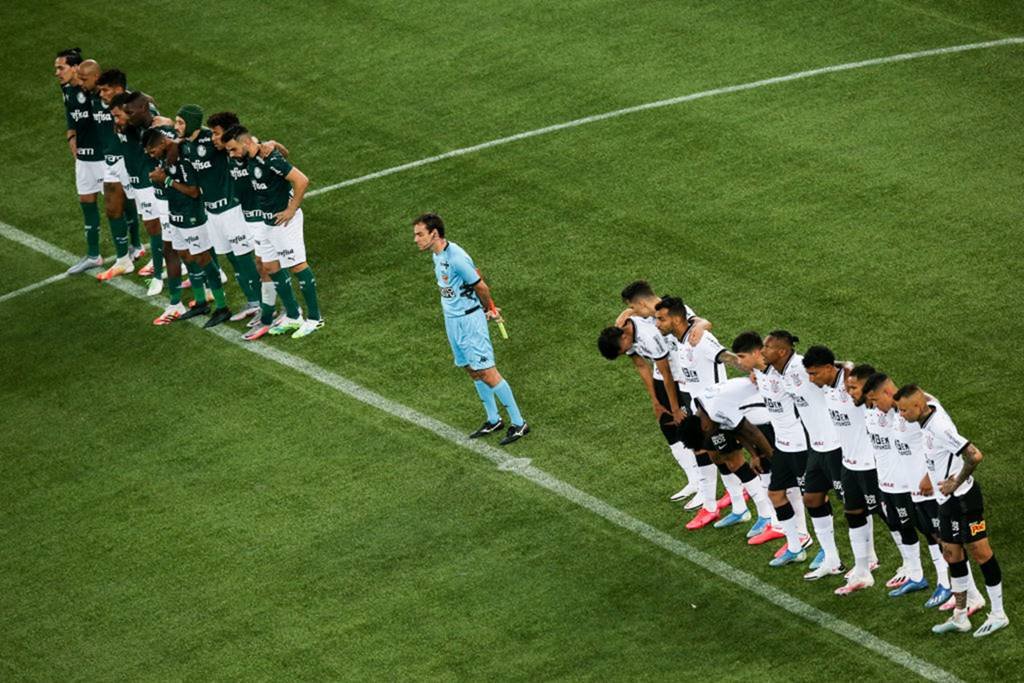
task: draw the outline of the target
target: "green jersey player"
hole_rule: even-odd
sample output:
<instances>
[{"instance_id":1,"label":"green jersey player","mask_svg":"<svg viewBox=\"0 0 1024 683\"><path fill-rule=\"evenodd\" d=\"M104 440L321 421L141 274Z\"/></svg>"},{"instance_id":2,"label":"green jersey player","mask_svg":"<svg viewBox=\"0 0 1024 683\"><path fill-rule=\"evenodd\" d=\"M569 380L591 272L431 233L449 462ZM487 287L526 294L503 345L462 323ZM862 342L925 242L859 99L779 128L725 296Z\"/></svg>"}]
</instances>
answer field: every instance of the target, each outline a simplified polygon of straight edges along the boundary
<instances>
[{"instance_id":1,"label":"green jersey player","mask_svg":"<svg viewBox=\"0 0 1024 683\"><path fill-rule=\"evenodd\" d=\"M105 90L108 96L106 100L101 96L99 82L102 74L98 63L92 60L86 60L77 69L82 90L87 94L90 111L96 130L100 150L104 158L103 176L104 207L109 222L117 256L115 264L96 277L102 281L133 271L134 267L129 248L129 230L125 208L127 195L124 188L129 183L120 148L121 144L117 136L109 103L116 91L108 86ZM136 226L136 245L138 239Z\"/></svg>"},{"instance_id":2,"label":"green jersey player","mask_svg":"<svg viewBox=\"0 0 1024 683\"><path fill-rule=\"evenodd\" d=\"M252 232L246 222L234 187L235 183L230 173L231 162L226 152L214 144L214 135L211 129L202 126L203 110L196 105L185 105L179 109L175 122L175 130L182 139L180 148L182 157L187 159L196 172L207 216L208 231L216 254L226 256L233 266L237 282L248 304L231 320L239 321L253 316L259 312L259 276L253 254Z\"/></svg>"},{"instance_id":3,"label":"green jersey player","mask_svg":"<svg viewBox=\"0 0 1024 683\"><path fill-rule=\"evenodd\" d=\"M192 309L185 309L180 300L171 302L171 306L162 317L173 319L186 319L211 312L205 297L205 287L209 288L216 303L216 308L204 327L212 327L227 321L231 316L221 285L219 268L213 258L213 248L207 225L207 216L196 172L192 164L182 153L182 143L175 137L173 129L159 125L145 131L142 141L147 154L160 163L149 175L150 181L165 188L173 247L189 266L190 277L195 300Z\"/></svg>"},{"instance_id":4,"label":"green jersey player","mask_svg":"<svg viewBox=\"0 0 1024 683\"><path fill-rule=\"evenodd\" d=\"M67 274L78 274L103 265L99 247L100 233L100 220L96 201L103 182L104 163L96 126L91 114L88 94L82 89L78 71L83 61L80 48L72 48L58 53L54 63L54 73L60 84L66 116L66 135L71 154L75 161L76 187L84 220L87 254L67 270Z\"/></svg>"},{"instance_id":5,"label":"green jersey player","mask_svg":"<svg viewBox=\"0 0 1024 683\"><path fill-rule=\"evenodd\" d=\"M275 253L271 260L263 259L264 265L276 285L277 292L286 310L286 317L274 327L264 323L267 332L274 335L292 332L292 338L305 337L323 326L318 301L315 277L307 262L303 231L303 216L300 206L309 182L305 174L295 167L276 149L267 155L246 128L238 124L223 133L222 141L232 157L246 161L252 188L259 199L264 221L263 230ZM307 308L307 318L303 320L292 287L289 271L297 277Z\"/></svg>"}]
</instances>

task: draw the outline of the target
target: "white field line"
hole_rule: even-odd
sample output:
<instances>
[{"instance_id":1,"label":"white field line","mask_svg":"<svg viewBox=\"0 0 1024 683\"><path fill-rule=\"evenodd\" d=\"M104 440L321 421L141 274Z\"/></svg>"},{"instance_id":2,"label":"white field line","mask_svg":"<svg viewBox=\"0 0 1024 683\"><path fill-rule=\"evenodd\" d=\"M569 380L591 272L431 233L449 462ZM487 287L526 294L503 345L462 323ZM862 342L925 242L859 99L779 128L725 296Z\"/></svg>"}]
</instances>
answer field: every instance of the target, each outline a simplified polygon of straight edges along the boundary
<instances>
[{"instance_id":1,"label":"white field line","mask_svg":"<svg viewBox=\"0 0 1024 683\"><path fill-rule=\"evenodd\" d=\"M19 289L0 295L0 303L1 303L45 286L49 284L68 277L67 274L62 272L62 273L55 275Z\"/></svg>"},{"instance_id":2,"label":"white field line","mask_svg":"<svg viewBox=\"0 0 1024 683\"><path fill-rule=\"evenodd\" d=\"M530 459L512 457L506 452L477 440L468 439L463 433L447 424L385 397L343 377L299 357L264 344L245 342L237 331L223 326L206 330L233 345L302 374L341 393L430 432L491 462L500 469L517 475L540 486L626 530L712 573L719 579L733 584L793 614L877 654L927 680L949 682L960 682L956 676L862 629L814 607L746 572L740 570L640 520L530 464ZM5 223L0 222L0 236L27 246L62 263L72 264L77 260L74 255ZM146 296L143 287L119 277L108 284L142 301L161 307L161 302Z\"/></svg>"},{"instance_id":3,"label":"white field line","mask_svg":"<svg viewBox=\"0 0 1024 683\"><path fill-rule=\"evenodd\" d=\"M312 190L306 193L306 197L312 197L357 184L453 158L522 140L631 114L675 105L719 95L729 94L833 73L935 56L1024 43L1024 37L1010 37L1004 39L918 51L812 69L746 83L722 87L619 109L519 133L417 160Z\"/></svg>"}]
</instances>

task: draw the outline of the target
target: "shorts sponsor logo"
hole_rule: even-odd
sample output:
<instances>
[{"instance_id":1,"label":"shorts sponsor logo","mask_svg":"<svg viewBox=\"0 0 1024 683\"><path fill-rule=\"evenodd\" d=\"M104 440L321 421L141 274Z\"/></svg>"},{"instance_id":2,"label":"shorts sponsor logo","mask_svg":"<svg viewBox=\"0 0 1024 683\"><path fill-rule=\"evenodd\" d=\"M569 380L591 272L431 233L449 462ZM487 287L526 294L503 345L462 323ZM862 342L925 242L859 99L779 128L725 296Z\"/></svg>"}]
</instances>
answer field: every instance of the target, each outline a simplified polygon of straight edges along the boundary
<instances>
[{"instance_id":1,"label":"shorts sponsor logo","mask_svg":"<svg viewBox=\"0 0 1024 683\"><path fill-rule=\"evenodd\" d=\"M247 242L247 239L245 235L236 235L228 240L230 244L242 244Z\"/></svg>"},{"instance_id":2,"label":"shorts sponsor logo","mask_svg":"<svg viewBox=\"0 0 1024 683\"><path fill-rule=\"evenodd\" d=\"M982 520L977 522L973 522L969 524L969 528L971 536L976 536L986 531L986 521Z\"/></svg>"},{"instance_id":3,"label":"shorts sponsor logo","mask_svg":"<svg viewBox=\"0 0 1024 683\"><path fill-rule=\"evenodd\" d=\"M285 258L289 258L293 256L295 252L294 249L285 249L283 250L279 250L278 253L279 256Z\"/></svg>"},{"instance_id":4,"label":"shorts sponsor logo","mask_svg":"<svg viewBox=\"0 0 1024 683\"><path fill-rule=\"evenodd\" d=\"M951 526L951 530L954 535L960 535L960 525L959 521L955 520L951 520L950 524Z\"/></svg>"}]
</instances>

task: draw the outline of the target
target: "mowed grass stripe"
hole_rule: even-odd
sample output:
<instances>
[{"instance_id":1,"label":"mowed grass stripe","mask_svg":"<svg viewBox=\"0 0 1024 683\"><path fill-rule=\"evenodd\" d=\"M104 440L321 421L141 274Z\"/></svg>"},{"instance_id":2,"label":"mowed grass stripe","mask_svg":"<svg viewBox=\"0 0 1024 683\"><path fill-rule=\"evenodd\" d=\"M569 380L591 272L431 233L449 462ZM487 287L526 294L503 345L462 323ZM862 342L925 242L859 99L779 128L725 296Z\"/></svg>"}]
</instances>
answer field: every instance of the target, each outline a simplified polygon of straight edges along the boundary
<instances>
[{"instance_id":1,"label":"mowed grass stripe","mask_svg":"<svg viewBox=\"0 0 1024 683\"><path fill-rule=\"evenodd\" d=\"M936 56L1011 45L1024 44L1024 37L1011 37L1003 39L917 51L817 68L730 86L721 87L619 109L519 133L417 160L311 190L305 196L313 197L347 187L431 164L499 146L563 130L632 114L676 105L719 95L729 94L840 72Z\"/></svg>"},{"instance_id":2,"label":"mowed grass stripe","mask_svg":"<svg viewBox=\"0 0 1024 683\"><path fill-rule=\"evenodd\" d=\"M429 431L490 461L501 469L518 475L681 557L734 584L796 615L849 640L928 680L953 682L961 680L956 676L864 630L810 605L771 585L675 538L530 464L528 459L516 457L480 441L470 440L453 427L374 392L299 357L265 345L245 343L235 331L219 327L208 330L229 343L303 374L350 397ZM5 223L0 222L0 235L31 248L60 262L71 264L77 259L70 253ZM159 308L160 303L146 296L143 287L119 278L109 285Z\"/></svg>"}]
</instances>

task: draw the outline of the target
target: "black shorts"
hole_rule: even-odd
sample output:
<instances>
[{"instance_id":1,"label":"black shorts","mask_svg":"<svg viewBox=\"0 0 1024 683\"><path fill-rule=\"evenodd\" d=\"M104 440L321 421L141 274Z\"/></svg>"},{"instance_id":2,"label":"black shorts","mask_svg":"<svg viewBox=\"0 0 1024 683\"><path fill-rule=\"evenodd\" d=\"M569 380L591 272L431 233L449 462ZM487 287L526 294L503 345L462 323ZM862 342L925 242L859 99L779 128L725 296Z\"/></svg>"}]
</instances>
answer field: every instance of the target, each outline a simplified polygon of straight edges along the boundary
<instances>
[{"instance_id":1,"label":"black shorts","mask_svg":"<svg viewBox=\"0 0 1024 683\"><path fill-rule=\"evenodd\" d=\"M670 446L682 440L678 433L678 426L669 424L673 421L671 414L671 408L665 383L661 380L654 380L654 387L656 396L659 402L670 414L662 414L659 420L663 434ZM672 389L677 399L679 406L688 414L690 410L690 399L689 395L679 390L678 385L673 384Z\"/></svg>"},{"instance_id":2,"label":"black shorts","mask_svg":"<svg viewBox=\"0 0 1024 683\"><path fill-rule=\"evenodd\" d=\"M791 452L786 452L775 450L772 457L771 479L769 485L769 490L780 491L799 486L803 493L805 482L804 475L807 463L807 451Z\"/></svg>"},{"instance_id":3,"label":"black shorts","mask_svg":"<svg viewBox=\"0 0 1024 683\"><path fill-rule=\"evenodd\" d=\"M983 514L983 499L979 484L976 480L970 490L962 496L953 496L939 507L940 539L944 542L965 545L987 538L987 526Z\"/></svg>"},{"instance_id":4,"label":"black shorts","mask_svg":"<svg viewBox=\"0 0 1024 683\"><path fill-rule=\"evenodd\" d=\"M925 501L914 502L915 514L915 522L918 529L921 533L933 539L940 539L940 520L939 505L935 499L923 500Z\"/></svg>"},{"instance_id":5,"label":"black shorts","mask_svg":"<svg viewBox=\"0 0 1024 683\"><path fill-rule=\"evenodd\" d=\"M875 512L879 507L879 496L880 492L878 486L877 473L876 469L864 470L851 470L844 467L841 474L842 480L844 507L848 510L863 510L869 513Z\"/></svg>"},{"instance_id":6,"label":"black shorts","mask_svg":"<svg viewBox=\"0 0 1024 683\"><path fill-rule=\"evenodd\" d=\"M882 491L879 496L884 520L891 531L897 531L913 523L914 507L910 493L889 493Z\"/></svg>"},{"instance_id":7,"label":"black shorts","mask_svg":"<svg viewBox=\"0 0 1024 683\"><path fill-rule=\"evenodd\" d=\"M808 451L805 475L805 490L810 493L826 493L834 489L841 495L843 490L842 479L842 454L841 449L825 452L819 452L812 449Z\"/></svg>"}]
</instances>

